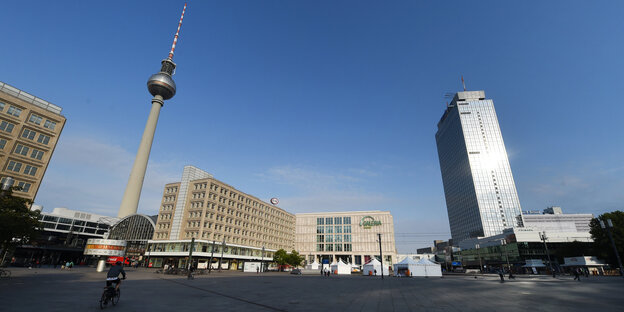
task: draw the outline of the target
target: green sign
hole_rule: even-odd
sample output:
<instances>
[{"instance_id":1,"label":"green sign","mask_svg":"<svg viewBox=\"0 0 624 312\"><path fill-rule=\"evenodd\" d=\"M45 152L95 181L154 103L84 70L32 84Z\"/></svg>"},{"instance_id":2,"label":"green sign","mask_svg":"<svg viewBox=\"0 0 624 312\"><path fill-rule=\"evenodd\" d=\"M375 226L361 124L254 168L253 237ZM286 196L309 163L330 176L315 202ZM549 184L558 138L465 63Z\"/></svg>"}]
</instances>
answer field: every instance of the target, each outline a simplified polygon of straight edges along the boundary
<instances>
[{"instance_id":1,"label":"green sign","mask_svg":"<svg viewBox=\"0 0 624 312\"><path fill-rule=\"evenodd\" d=\"M366 216L362 218L359 224L359 225L365 229L369 229L373 226L380 226L382 221L374 220L374 218L370 216Z\"/></svg>"}]
</instances>

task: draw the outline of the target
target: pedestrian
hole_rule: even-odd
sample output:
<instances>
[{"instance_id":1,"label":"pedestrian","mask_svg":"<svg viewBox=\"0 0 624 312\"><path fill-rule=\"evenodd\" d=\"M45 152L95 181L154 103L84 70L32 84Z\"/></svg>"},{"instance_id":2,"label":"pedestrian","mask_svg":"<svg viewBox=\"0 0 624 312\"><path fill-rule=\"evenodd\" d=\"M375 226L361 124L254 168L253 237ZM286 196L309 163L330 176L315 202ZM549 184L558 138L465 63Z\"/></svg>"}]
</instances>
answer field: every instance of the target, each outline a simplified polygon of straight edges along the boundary
<instances>
[{"instance_id":1,"label":"pedestrian","mask_svg":"<svg viewBox=\"0 0 624 312\"><path fill-rule=\"evenodd\" d=\"M504 283L504 275L502 270L499 270L498 272L499 274L501 284L502 283Z\"/></svg>"},{"instance_id":2,"label":"pedestrian","mask_svg":"<svg viewBox=\"0 0 624 312\"><path fill-rule=\"evenodd\" d=\"M515 277L512 272L513 271L509 270L509 274L508 279L515 279Z\"/></svg>"},{"instance_id":3,"label":"pedestrian","mask_svg":"<svg viewBox=\"0 0 624 312\"><path fill-rule=\"evenodd\" d=\"M586 267L584 270L584 274L587 279L589 276L589 271Z\"/></svg>"},{"instance_id":4,"label":"pedestrian","mask_svg":"<svg viewBox=\"0 0 624 312\"><path fill-rule=\"evenodd\" d=\"M574 280L576 280L580 281L580 278L578 270L573 270L574 278Z\"/></svg>"}]
</instances>

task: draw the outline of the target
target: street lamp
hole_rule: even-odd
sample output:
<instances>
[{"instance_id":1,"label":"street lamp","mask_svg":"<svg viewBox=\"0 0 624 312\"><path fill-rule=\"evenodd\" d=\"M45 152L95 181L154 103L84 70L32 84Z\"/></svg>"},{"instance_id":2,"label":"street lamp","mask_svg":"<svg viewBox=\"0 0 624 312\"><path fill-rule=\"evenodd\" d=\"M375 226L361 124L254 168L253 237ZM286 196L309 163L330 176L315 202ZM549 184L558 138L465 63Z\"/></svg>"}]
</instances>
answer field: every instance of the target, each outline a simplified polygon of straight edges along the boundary
<instances>
[{"instance_id":1,"label":"street lamp","mask_svg":"<svg viewBox=\"0 0 624 312\"><path fill-rule=\"evenodd\" d=\"M610 228L613 228L613 224L611 219L607 219L606 225L603 220L600 220L600 224L602 228L606 230L610 239L613 248L617 259L619 268L618 269L620 273L621 277L624 273L622 269L622 263L618 252L611 233Z\"/></svg>"},{"instance_id":2,"label":"street lamp","mask_svg":"<svg viewBox=\"0 0 624 312\"><path fill-rule=\"evenodd\" d=\"M483 270L482 262L480 254L480 244L476 244L475 247L476 248L479 260L480 268L480 273L483 273L482 268Z\"/></svg>"},{"instance_id":3,"label":"street lamp","mask_svg":"<svg viewBox=\"0 0 624 312\"><path fill-rule=\"evenodd\" d=\"M508 269L511 273L511 269L509 261L507 246L507 243L505 238L501 239L501 245L503 245L505 250L506 261L508 266Z\"/></svg>"},{"instance_id":4,"label":"street lamp","mask_svg":"<svg viewBox=\"0 0 624 312\"><path fill-rule=\"evenodd\" d=\"M549 250L546 243L547 238L546 235L545 231L539 233L540 237L543 242L547 255L549 263L550 268L553 276L554 279L556 276L552 263L550 256Z\"/></svg>"},{"instance_id":5,"label":"street lamp","mask_svg":"<svg viewBox=\"0 0 624 312\"><path fill-rule=\"evenodd\" d=\"M264 271L264 266L263 262L264 260L265 246L262 247L261 263L261 267L260 271L263 272L264 272L263 269Z\"/></svg>"}]
</instances>

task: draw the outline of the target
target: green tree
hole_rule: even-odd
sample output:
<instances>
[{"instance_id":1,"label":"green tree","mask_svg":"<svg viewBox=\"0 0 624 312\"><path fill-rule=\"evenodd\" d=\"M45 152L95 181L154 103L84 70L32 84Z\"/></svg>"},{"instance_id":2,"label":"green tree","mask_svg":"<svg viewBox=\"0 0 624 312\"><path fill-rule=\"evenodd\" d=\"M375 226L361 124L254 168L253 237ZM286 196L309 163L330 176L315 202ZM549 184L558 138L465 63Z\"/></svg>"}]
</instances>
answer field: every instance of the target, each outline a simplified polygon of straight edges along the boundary
<instances>
[{"instance_id":1,"label":"green tree","mask_svg":"<svg viewBox=\"0 0 624 312\"><path fill-rule=\"evenodd\" d=\"M279 249L274 253L273 260L275 262L280 266L280 271L282 268L282 266L288 263L288 259L289 255L287 253L284 249Z\"/></svg>"},{"instance_id":2,"label":"green tree","mask_svg":"<svg viewBox=\"0 0 624 312\"><path fill-rule=\"evenodd\" d=\"M18 188L14 187L6 191L0 191L0 249L2 249L2 254L0 254L0 261L3 261L9 250L19 245L27 243L37 234L37 229L41 226L38 220L40 213L37 211L31 211L29 208L31 202L30 200L12 195L12 190Z\"/></svg>"},{"instance_id":3,"label":"green tree","mask_svg":"<svg viewBox=\"0 0 624 312\"><path fill-rule=\"evenodd\" d=\"M610 228L617 251L620 255L621 258L624 253L624 212L618 210L610 213L605 213L594 219L590 222L590 233L594 241L594 249L598 258L605 260L614 267L617 267L617 262L612 245L606 230L600 226L600 220L607 222L606 220L609 219L613 222L613 228Z\"/></svg>"},{"instance_id":4,"label":"green tree","mask_svg":"<svg viewBox=\"0 0 624 312\"><path fill-rule=\"evenodd\" d=\"M301 265L301 263L304 259L304 257L300 255L299 254L296 250L292 250L290 254L288 256L288 264L296 268L297 267Z\"/></svg>"}]
</instances>

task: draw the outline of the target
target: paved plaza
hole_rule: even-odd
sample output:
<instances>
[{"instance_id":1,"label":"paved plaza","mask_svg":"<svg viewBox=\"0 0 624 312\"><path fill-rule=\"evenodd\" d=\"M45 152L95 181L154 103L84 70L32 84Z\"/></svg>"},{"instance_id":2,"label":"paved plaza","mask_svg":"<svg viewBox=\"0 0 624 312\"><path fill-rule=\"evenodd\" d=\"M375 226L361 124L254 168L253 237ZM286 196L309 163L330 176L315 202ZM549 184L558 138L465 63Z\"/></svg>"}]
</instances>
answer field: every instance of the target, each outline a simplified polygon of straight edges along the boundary
<instances>
[{"instance_id":1,"label":"paved plaza","mask_svg":"<svg viewBox=\"0 0 624 312\"><path fill-rule=\"evenodd\" d=\"M466 276L446 276L442 278L375 278L356 275L350 276L292 275L285 273L252 274L237 272L223 272L197 276L193 281L181 276L157 274L153 270L137 269L127 269L128 279L123 283L121 299L118 305L106 307L110 311L308 311L586 311L621 311L624 301L624 279L616 277L591 277L578 282L567 276L554 278L545 276L533 277L519 277L501 284L496 276L487 276L475 278ZM76 268L70 271L48 268L30 269L20 268L11 268L12 278L0 279L0 311L99 311L98 301L104 285L105 273L96 273L93 268Z\"/></svg>"}]
</instances>

